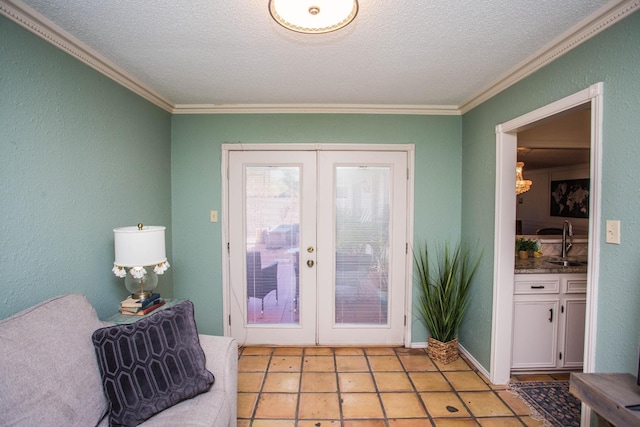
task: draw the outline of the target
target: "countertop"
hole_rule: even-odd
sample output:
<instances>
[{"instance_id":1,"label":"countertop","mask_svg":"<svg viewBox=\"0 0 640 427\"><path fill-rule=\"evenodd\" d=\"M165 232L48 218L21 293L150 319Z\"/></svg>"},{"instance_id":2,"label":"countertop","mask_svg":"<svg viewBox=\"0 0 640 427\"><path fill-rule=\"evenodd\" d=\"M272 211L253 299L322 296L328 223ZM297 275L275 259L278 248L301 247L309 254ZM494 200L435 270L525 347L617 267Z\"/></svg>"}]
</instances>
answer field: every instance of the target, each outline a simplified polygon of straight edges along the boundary
<instances>
[{"instance_id":1,"label":"countertop","mask_svg":"<svg viewBox=\"0 0 640 427\"><path fill-rule=\"evenodd\" d=\"M580 273L587 273L587 257L568 257L567 259L571 261L581 262L584 265L563 267L555 264L549 263L548 261L561 259L557 256L552 256L530 257L523 260L515 256L515 274L557 274Z\"/></svg>"}]
</instances>

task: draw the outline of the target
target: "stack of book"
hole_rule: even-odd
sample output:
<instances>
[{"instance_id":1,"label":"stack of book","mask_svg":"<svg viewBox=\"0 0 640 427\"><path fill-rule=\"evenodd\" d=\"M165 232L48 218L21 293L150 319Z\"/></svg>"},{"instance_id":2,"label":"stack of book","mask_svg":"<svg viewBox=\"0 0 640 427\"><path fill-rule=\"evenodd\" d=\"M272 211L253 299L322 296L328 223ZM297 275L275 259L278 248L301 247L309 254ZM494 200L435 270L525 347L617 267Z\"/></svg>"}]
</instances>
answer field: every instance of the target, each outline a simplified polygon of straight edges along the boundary
<instances>
[{"instance_id":1,"label":"stack of book","mask_svg":"<svg viewBox=\"0 0 640 427\"><path fill-rule=\"evenodd\" d=\"M159 293L153 293L149 298L143 299L135 299L130 296L121 302L120 307L120 313L125 315L142 316L151 312L165 304L165 300L161 298Z\"/></svg>"}]
</instances>

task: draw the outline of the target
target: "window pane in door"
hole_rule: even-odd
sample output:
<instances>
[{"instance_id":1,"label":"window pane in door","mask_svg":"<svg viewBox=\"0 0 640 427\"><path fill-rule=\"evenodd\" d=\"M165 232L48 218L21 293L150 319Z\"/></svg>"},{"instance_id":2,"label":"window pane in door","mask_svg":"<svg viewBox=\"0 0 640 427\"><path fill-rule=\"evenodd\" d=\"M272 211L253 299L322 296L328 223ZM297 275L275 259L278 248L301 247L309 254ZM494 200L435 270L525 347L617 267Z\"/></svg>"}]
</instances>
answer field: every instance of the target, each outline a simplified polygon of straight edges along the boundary
<instances>
[{"instance_id":1,"label":"window pane in door","mask_svg":"<svg viewBox=\"0 0 640 427\"><path fill-rule=\"evenodd\" d=\"M300 203L300 168L292 166L259 166L245 168L246 195L245 208L247 316L247 324L298 324L299 319L298 302L298 270Z\"/></svg>"},{"instance_id":2,"label":"window pane in door","mask_svg":"<svg viewBox=\"0 0 640 427\"><path fill-rule=\"evenodd\" d=\"M390 167L360 167L340 166L336 168L335 209L336 238L335 287L335 324L361 324L382 325L387 324L388 315L389 223L390 177Z\"/></svg>"}]
</instances>

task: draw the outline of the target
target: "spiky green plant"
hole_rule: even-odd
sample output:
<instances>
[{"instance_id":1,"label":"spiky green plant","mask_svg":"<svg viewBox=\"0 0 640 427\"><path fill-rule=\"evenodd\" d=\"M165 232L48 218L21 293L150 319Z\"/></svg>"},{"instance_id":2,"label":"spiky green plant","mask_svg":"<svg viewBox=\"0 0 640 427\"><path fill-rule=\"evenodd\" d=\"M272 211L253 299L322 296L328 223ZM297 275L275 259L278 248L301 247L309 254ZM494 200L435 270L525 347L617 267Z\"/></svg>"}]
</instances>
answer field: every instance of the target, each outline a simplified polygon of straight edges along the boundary
<instances>
[{"instance_id":1,"label":"spiky green plant","mask_svg":"<svg viewBox=\"0 0 640 427\"><path fill-rule=\"evenodd\" d=\"M460 242L451 250L449 243L445 244L435 257L435 261L431 261L428 246L426 242L414 252L414 257L417 275L416 279L420 289L419 307L422 321L429 330L432 337L440 342L447 342L457 338L458 330L468 306L468 294L471 281L479 264L481 255L472 263L470 250Z\"/></svg>"}]
</instances>

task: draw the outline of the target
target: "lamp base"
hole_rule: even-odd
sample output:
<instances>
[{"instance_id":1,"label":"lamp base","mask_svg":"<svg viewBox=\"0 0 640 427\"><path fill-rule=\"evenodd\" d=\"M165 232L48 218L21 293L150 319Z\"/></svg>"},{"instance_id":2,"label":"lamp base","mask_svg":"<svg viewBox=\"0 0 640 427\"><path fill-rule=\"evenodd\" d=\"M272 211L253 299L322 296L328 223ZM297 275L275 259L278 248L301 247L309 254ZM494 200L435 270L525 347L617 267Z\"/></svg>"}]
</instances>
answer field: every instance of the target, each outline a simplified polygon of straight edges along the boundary
<instances>
[{"instance_id":1,"label":"lamp base","mask_svg":"<svg viewBox=\"0 0 640 427\"><path fill-rule=\"evenodd\" d=\"M133 299L145 299L151 296L158 283L158 277L151 266L151 268L137 268L135 278L131 273L132 268L128 270L125 279L125 286L130 293Z\"/></svg>"},{"instance_id":2,"label":"lamp base","mask_svg":"<svg viewBox=\"0 0 640 427\"><path fill-rule=\"evenodd\" d=\"M136 300L139 299L146 299L152 296L152 292L145 292L147 291L140 293L132 293L131 295L132 299Z\"/></svg>"}]
</instances>

